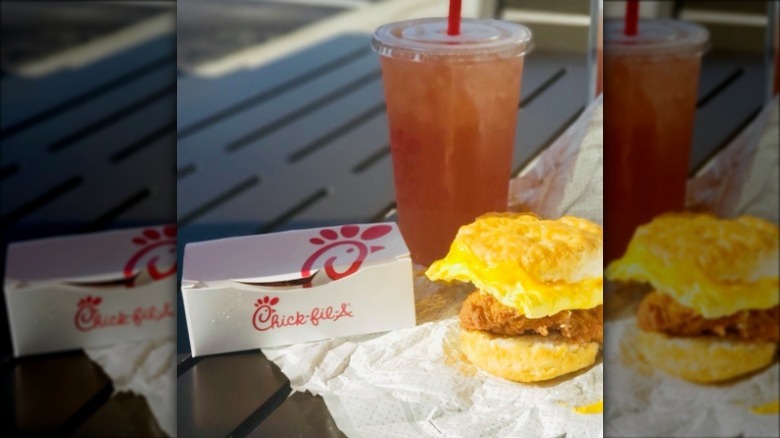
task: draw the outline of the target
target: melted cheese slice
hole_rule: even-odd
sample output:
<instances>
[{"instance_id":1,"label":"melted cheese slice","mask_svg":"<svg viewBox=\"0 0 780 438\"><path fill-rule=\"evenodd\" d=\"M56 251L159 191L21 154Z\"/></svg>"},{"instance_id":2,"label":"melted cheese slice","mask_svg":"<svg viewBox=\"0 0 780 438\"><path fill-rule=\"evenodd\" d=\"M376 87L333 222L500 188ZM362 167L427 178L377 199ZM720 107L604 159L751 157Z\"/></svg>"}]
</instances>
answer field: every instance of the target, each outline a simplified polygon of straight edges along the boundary
<instances>
[{"instance_id":1,"label":"melted cheese slice","mask_svg":"<svg viewBox=\"0 0 780 438\"><path fill-rule=\"evenodd\" d=\"M432 280L471 282L479 289L494 296L502 304L516 309L529 318L539 318L572 309L590 309L603 303L602 285L602 232L599 226L581 218L567 217L556 220L543 220L531 215L511 213L495 213L481 216L474 223L461 227L446 257L433 263L425 274Z\"/></svg>"},{"instance_id":2,"label":"melted cheese slice","mask_svg":"<svg viewBox=\"0 0 780 438\"><path fill-rule=\"evenodd\" d=\"M605 274L609 280L647 282L660 292L670 295L680 303L694 309L706 318L715 318L750 309L765 309L778 305L778 226L761 219L747 216L734 219L720 219L704 214L675 213L662 215L637 229L624 256L609 265Z\"/></svg>"}]
</instances>

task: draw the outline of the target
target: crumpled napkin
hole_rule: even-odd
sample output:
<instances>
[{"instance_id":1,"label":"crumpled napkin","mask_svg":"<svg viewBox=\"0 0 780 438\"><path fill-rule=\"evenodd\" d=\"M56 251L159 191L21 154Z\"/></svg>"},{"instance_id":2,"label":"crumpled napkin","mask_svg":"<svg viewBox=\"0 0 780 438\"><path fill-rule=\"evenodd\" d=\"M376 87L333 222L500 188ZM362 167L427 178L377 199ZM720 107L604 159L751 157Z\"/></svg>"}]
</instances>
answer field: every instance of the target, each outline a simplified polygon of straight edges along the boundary
<instances>
[{"instance_id":1,"label":"crumpled napkin","mask_svg":"<svg viewBox=\"0 0 780 438\"><path fill-rule=\"evenodd\" d=\"M291 382L294 391L308 391L322 396L338 427L350 437L396 437L400 436L449 437L515 436L522 437L601 437L603 430L601 414L579 414L574 409L602 401L602 362L577 374L538 384L518 384L495 377L473 366L461 354L457 337L460 330L456 315L464 298L472 290L466 285L445 285L429 282L418 266L415 275L417 327L383 333L335 339L262 350L267 358L277 364ZM510 185L510 210L535 211L540 216L553 218L566 214L580 215L601 224L602 212L602 102L600 98L586 109L574 124L515 179Z\"/></svg>"},{"instance_id":2,"label":"crumpled napkin","mask_svg":"<svg viewBox=\"0 0 780 438\"><path fill-rule=\"evenodd\" d=\"M174 337L124 342L102 347L92 347L84 348L85 354L102 368L111 379L116 392L129 391L145 397L161 429L169 436L176 437L176 346Z\"/></svg>"},{"instance_id":3,"label":"crumpled napkin","mask_svg":"<svg viewBox=\"0 0 780 438\"><path fill-rule=\"evenodd\" d=\"M408 329L301 344L262 350L267 358L277 364L290 381L294 391L308 391L322 396L339 429L350 437L474 437L497 436L536 437L602 437L602 414L577 414L574 408L589 405L602 400L602 366L600 362L577 375L537 384L518 384L495 377L473 366L462 356L457 339L460 331L456 313L461 302L471 290L465 285L450 286L429 282L419 270L415 275L415 288L418 313L418 326ZM450 303L442 309L440 303Z\"/></svg>"}]
</instances>

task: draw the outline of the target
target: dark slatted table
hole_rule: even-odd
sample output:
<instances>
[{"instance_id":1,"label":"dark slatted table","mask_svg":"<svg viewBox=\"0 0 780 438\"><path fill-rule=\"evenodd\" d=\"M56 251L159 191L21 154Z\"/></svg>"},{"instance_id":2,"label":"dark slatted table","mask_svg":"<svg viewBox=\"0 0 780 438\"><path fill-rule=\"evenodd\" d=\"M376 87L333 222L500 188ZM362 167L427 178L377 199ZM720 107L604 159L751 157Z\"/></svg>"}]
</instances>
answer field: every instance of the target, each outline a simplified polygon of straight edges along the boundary
<instances>
[{"instance_id":1,"label":"dark slatted table","mask_svg":"<svg viewBox=\"0 0 780 438\"><path fill-rule=\"evenodd\" d=\"M764 63L760 54L750 55L712 52L705 55L702 62L702 71L700 79L690 170L692 174L698 170L745 127L749 124L762 108L765 103L767 86Z\"/></svg>"},{"instance_id":2,"label":"dark slatted table","mask_svg":"<svg viewBox=\"0 0 780 438\"><path fill-rule=\"evenodd\" d=\"M187 76L178 80L178 190L179 256L187 242L307 227L384 220L395 206L382 85L377 56L369 50L369 35L341 35L263 67L212 78ZM290 397L289 380L258 350L221 355L191 358L184 313L179 295L178 344L178 431L184 436L342 436L320 397L297 393ZM518 171L556 138L583 110L586 100L587 80L585 55L533 52L527 59L524 74L513 168ZM762 104L760 58L707 56L701 86L692 169L698 168L750 119ZM723 123L724 111L729 112L728 123Z\"/></svg>"},{"instance_id":3,"label":"dark slatted table","mask_svg":"<svg viewBox=\"0 0 780 438\"><path fill-rule=\"evenodd\" d=\"M12 241L151 224L172 223L175 219L175 37L169 35L144 42L82 67L33 78L4 74L0 82L2 118L0 122L2 199L0 206L3 247L0 265L4 267L7 244ZM143 397L127 394L112 395L114 390L109 378L81 351L34 356L14 360L12 356L4 299L0 319L2 364L0 371L2 429L11 435L28 434L95 436L164 436Z\"/></svg>"}]
</instances>

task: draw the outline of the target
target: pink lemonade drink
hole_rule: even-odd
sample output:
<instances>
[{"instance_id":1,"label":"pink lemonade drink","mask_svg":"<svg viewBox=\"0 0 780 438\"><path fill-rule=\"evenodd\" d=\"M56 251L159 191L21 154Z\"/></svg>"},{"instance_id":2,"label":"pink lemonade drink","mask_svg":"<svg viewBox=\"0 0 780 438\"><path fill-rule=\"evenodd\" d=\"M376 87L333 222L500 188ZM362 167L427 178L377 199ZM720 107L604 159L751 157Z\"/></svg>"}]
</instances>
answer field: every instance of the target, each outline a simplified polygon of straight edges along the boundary
<instances>
[{"instance_id":1,"label":"pink lemonade drink","mask_svg":"<svg viewBox=\"0 0 780 438\"><path fill-rule=\"evenodd\" d=\"M460 35L448 36L445 18L430 18L387 24L374 33L373 48L380 54L388 116L399 226L415 263L427 265L445 256L458 229L485 212L506 211L524 55L530 46L531 32L523 26L495 20L462 20Z\"/></svg>"},{"instance_id":2,"label":"pink lemonade drink","mask_svg":"<svg viewBox=\"0 0 780 438\"><path fill-rule=\"evenodd\" d=\"M708 41L708 32L701 26L680 21L666 20L640 20L637 35L627 36L623 34L623 21L605 22L604 51L604 106L609 115L604 121L604 225L606 230L605 263L621 257L637 227L649 222L660 213L683 210L692 142L698 83L702 53Z\"/></svg>"}]
</instances>

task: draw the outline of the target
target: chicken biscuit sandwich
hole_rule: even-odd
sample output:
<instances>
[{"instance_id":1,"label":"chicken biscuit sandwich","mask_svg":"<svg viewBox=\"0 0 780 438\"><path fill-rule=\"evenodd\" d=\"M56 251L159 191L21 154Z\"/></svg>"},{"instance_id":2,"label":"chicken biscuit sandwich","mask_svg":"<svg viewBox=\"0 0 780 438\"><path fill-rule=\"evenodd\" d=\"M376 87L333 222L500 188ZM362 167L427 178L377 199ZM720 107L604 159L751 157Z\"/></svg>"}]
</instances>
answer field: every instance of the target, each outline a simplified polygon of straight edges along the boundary
<instances>
[{"instance_id":1,"label":"chicken biscuit sandwich","mask_svg":"<svg viewBox=\"0 0 780 438\"><path fill-rule=\"evenodd\" d=\"M647 363L668 373L691 381L703 383L723 381L763 368L771 363L780 337L780 312L778 306L778 226L761 219L747 216L734 219L720 219L707 214L678 213L662 215L637 229L623 257L609 265L606 274L609 281L649 283L653 289L640 303L637 313L638 334L635 345Z\"/></svg>"},{"instance_id":2,"label":"chicken biscuit sandwich","mask_svg":"<svg viewBox=\"0 0 780 438\"><path fill-rule=\"evenodd\" d=\"M460 346L467 358L477 366L493 374L513 381L528 382L546 380L590 366L594 363L603 340L602 303L602 228L582 218L565 217L555 220L544 220L529 214L493 213L481 216L473 223L460 228L446 257L432 264L425 274L432 280L471 282L477 289L466 298L459 315L461 327Z\"/></svg>"}]
</instances>

